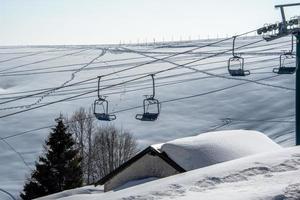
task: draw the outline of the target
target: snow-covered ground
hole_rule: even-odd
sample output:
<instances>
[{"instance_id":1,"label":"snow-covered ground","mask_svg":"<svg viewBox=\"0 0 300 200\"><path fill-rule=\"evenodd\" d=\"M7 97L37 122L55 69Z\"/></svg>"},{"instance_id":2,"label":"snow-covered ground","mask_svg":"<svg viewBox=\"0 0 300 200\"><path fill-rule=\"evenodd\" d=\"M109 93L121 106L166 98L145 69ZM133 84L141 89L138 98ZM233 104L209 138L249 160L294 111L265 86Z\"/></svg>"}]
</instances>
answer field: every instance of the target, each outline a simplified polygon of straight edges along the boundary
<instances>
[{"instance_id":1,"label":"snow-covered ground","mask_svg":"<svg viewBox=\"0 0 300 200\"><path fill-rule=\"evenodd\" d=\"M115 200L119 199L126 200L144 200L169 199L192 200L204 199L207 200L261 200L273 200L296 199L300 199L300 147L290 147L275 151L271 153L264 153L257 155L250 156L194 170L181 174L153 181L129 188L113 192L93 194L81 194L60 198L60 200L80 200L84 199L91 200Z\"/></svg>"},{"instance_id":2,"label":"snow-covered ground","mask_svg":"<svg viewBox=\"0 0 300 200\"><path fill-rule=\"evenodd\" d=\"M84 186L84 187L72 189L70 190L66 190L62 192L49 195L45 197L37 198L40 200L52 200L61 198L65 197L72 196L80 194L100 194L104 192L104 190L103 186Z\"/></svg>"},{"instance_id":3,"label":"snow-covered ground","mask_svg":"<svg viewBox=\"0 0 300 200\"><path fill-rule=\"evenodd\" d=\"M121 82L137 77L173 67L177 64L183 64L193 61L189 66L195 69L181 67L156 75L156 97L162 102L162 111L158 121L151 123L138 121L134 119L135 114L142 112L142 107L134 108L141 105L144 94L151 94L151 81L150 77L103 91L108 97L111 112L116 112L118 119L113 123L117 126L131 131L137 138L141 148L151 144L161 143L174 139L193 135L211 130L245 129L261 131L282 146L294 146L294 75L277 75L272 73L273 67L278 67L280 51L290 49L290 37L285 38L269 43L264 41L258 42L261 38L256 37L238 38L236 46L259 42L238 50L245 58L245 68L251 70L252 75L238 79L232 79L227 73L227 61L230 56L230 52L212 58L196 61L217 52L230 49L232 44L230 40L208 47L199 49L187 54L175 56L169 59L173 64L169 62L159 61L103 78L103 86ZM133 52L112 46L85 46L49 47L0 48L0 102L6 101L8 97L31 94L35 92L13 94L25 91L60 86L66 82L73 83L134 66L160 58L191 49L216 41L215 39L198 41L141 46L129 45L125 47L139 52ZM20 153L28 166L24 164L20 156L2 141L0 147L0 187L18 196L26 177L30 175L30 168L34 167L34 162L42 151L42 143L51 129L46 128L35 131L30 131L17 137L9 138L5 140ZM96 97L96 91L74 101L66 101L1 119L0 123L1 137L6 137L26 131L55 124L53 119L58 116L60 112L69 115L81 106L88 108L93 102ZM96 89L98 81L94 80L85 84L58 90L45 97L39 105ZM16 111L21 109L1 110L10 107L32 104L40 98L34 97L0 105L0 116ZM82 71L77 71L99 55L102 55L97 60ZM117 112L128 108L133 108L128 111ZM81 47L90 49L82 51ZM43 51L49 52L37 53Z\"/></svg>"},{"instance_id":4,"label":"snow-covered ground","mask_svg":"<svg viewBox=\"0 0 300 200\"><path fill-rule=\"evenodd\" d=\"M288 183L291 170L293 175L299 174L300 166L300 148L284 149L272 141L262 133L256 131L236 130L203 133L196 136L181 138L158 145L159 150L164 152L178 164L189 172L158 180L153 177L146 177L140 180L132 180L120 187L109 192L97 191L92 195L84 195L92 193L84 187L48 196L40 199L43 200L49 200L55 198L69 199L73 200L82 199L111 199L154 199L197 199L203 195L203 199L267 199L266 195L275 199L277 190L281 190L284 184ZM272 182L277 185L266 190L259 187L263 184ZM297 181L293 184L300 184L300 180L296 179ZM242 189L237 189L240 183ZM287 158L282 161L284 154ZM245 193L241 197L239 193ZM282 181L284 175L286 180ZM264 159L267 155L269 159ZM240 192L247 190L247 192Z\"/></svg>"}]
</instances>

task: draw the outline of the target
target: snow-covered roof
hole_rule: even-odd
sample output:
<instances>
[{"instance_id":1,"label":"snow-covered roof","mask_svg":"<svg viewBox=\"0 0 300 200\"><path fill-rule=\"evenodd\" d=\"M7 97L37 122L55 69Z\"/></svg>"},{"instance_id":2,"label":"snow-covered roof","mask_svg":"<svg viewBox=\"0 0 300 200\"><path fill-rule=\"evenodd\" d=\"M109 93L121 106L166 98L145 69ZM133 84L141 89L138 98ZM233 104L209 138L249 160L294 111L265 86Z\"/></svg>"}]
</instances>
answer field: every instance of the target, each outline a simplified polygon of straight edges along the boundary
<instances>
[{"instance_id":1,"label":"snow-covered roof","mask_svg":"<svg viewBox=\"0 0 300 200\"><path fill-rule=\"evenodd\" d=\"M207 200L233 200L276 199L300 199L299 189L300 190L299 178L300 174L300 146L285 149L283 148L277 151L250 156L214 165L161 179L156 180L122 190L105 193L95 194L79 194L58 200L117 200L122 199L127 200L132 199L156 199L167 200L171 199L192 200L204 199Z\"/></svg>"},{"instance_id":2,"label":"snow-covered roof","mask_svg":"<svg viewBox=\"0 0 300 200\"><path fill-rule=\"evenodd\" d=\"M151 147L159 152L161 151L161 148L164 143L157 143L159 144L155 144L151 145Z\"/></svg>"},{"instance_id":3,"label":"snow-covered roof","mask_svg":"<svg viewBox=\"0 0 300 200\"><path fill-rule=\"evenodd\" d=\"M203 133L199 135L191 137L182 138L167 142L161 146L161 151L165 152L168 156L180 166L186 170L191 170L211 165L222 162L231 160L242 157L259 153L267 152L277 150L282 148L262 133L257 131L239 130L231 130L229 131L223 131Z\"/></svg>"}]
</instances>

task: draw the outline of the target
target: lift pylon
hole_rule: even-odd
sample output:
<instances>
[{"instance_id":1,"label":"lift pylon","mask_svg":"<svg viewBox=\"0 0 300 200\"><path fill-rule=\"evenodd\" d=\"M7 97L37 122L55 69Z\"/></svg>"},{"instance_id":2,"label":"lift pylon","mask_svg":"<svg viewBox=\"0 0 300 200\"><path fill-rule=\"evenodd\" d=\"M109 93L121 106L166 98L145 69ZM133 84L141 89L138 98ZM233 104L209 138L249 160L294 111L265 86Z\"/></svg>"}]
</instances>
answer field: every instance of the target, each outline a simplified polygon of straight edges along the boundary
<instances>
[{"instance_id":1,"label":"lift pylon","mask_svg":"<svg viewBox=\"0 0 300 200\"><path fill-rule=\"evenodd\" d=\"M299 70L300 64L300 16L294 18L288 21L286 19L284 8L287 7L296 6L300 6L300 3L293 3L295 4L290 4L276 5L275 8L280 8L282 20L282 22L265 26L257 30L258 35L269 32L269 34L263 37L267 41L271 41L291 34L295 36L296 40L296 94L296 99L295 97L296 103L295 101L296 106L295 111L296 109L296 145L300 145L300 68Z\"/></svg>"}]
</instances>

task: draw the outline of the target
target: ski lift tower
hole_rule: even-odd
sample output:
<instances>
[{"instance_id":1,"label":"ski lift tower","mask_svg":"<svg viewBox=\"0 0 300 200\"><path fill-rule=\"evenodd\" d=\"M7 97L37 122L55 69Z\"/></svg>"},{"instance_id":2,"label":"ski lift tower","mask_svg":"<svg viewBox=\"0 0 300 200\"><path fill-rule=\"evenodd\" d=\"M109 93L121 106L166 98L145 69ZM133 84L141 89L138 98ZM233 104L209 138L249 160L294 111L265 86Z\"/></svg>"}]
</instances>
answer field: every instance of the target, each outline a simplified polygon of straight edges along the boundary
<instances>
[{"instance_id":1,"label":"ski lift tower","mask_svg":"<svg viewBox=\"0 0 300 200\"><path fill-rule=\"evenodd\" d=\"M257 32L260 36L262 34L264 39L267 41L271 41L291 34L296 37L296 96L296 103L295 101L296 107L296 145L300 145L300 68L300 16L296 17L293 18L288 21L287 21L285 16L284 9L285 7L300 6L300 3L292 3L294 4L290 4L276 5L275 8L280 8L282 18L282 22L277 23L273 24L267 25L257 30Z\"/></svg>"}]
</instances>

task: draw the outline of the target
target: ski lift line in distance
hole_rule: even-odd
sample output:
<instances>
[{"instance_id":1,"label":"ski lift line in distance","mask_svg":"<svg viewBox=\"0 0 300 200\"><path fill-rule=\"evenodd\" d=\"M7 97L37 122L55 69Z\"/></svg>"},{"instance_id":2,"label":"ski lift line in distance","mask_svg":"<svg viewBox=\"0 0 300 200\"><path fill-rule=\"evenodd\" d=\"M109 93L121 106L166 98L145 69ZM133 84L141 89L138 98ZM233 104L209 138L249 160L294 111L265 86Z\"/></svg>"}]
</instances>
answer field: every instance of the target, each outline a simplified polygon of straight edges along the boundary
<instances>
[{"instance_id":1,"label":"ski lift line in distance","mask_svg":"<svg viewBox=\"0 0 300 200\"><path fill-rule=\"evenodd\" d=\"M28 75L43 74L59 72L75 71L78 68L68 69L55 70L49 71L45 71L48 69L62 68L73 67L80 65L84 65L88 63L82 63L80 64L74 64L59 66L49 67L30 69L23 70L8 72L0 73L1 76L14 75ZM101 68L106 69L110 67L125 67L124 65L138 64L142 64L148 61L137 61L139 62L131 63L105 65L91 67L91 69L96 69ZM186 56L184 57L178 57L178 59L192 59L192 56ZM103 61L101 62L95 62L92 64L99 64L105 62ZM109 61L112 62L114 61Z\"/></svg>"},{"instance_id":2,"label":"ski lift line in distance","mask_svg":"<svg viewBox=\"0 0 300 200\"><path fill-rule=\"evenodd\" d=\"M160 113L160 104L159 100L155 99L155 85L154 74L151 74L152 82L152 95L146 95L146 97L143 101L143 114L138 114L134 117L138 120L143 121L156 121ZM153 111L149 111L150 107L151 107L155 110Z\"/></svg>"},{"instance_id":3,"label":"ski lift line in distance","mask_svg":"<svg viewBox=\"0 0 300 200\"><path fill-rule=\"evenodd\" d=\"M15 76L27 76L44 74L63 73L72 71L71 72L78 70L76 69L78 68L72 68L72 69L54 70L43 71L38 69L39 70L31 70L17 71L6 73L0 73L1 78L2 77ZM130 63L125 63L123 64L116 64L112 65L104 66L97 66L91 67L84 70L97 70L102 69L104 70L109 69L110 66L114 67L115 68L122 68L127 67L124 65L130 65ZM177 58L184 61L189 60L193 60L194 58L190 57L192 58ZM138 63L145 63L145 61L141 62ZM271 54L270 56L272 56Z\"/></svg>"},{"instance_id":4,"label":"ski lift line in distance","mask_svg":"<svg viewBox=\"0 0 300 200\"><path fill-rule=\"evenodd\" d=\"M191 81L203 79L217 77L227 75L225 74L216 74L213 76L214 75L209 75L205 77L195 78L179 81L177 81L169 83L165 83L158 86L156 87L161 87L171 85L183 83L189 81ZM268 84L261 83L257 81L248 81L251 82L259 84L266 86L283 89L290 90L295 90L291 88L283 88L280 86L279 86ZM94 98L94 96L88 96L86 97L81 97L75 98L71 100L68 100L68 102L71 101L79 100L81 99ZM150 88L152 88L152 86L150 87L146 87L129 90L126 92L133 92L142 90ZM109 92L111 93L107 93L107 95L120 94L120 92ZM14 107L6 107L8 108L4 108L0 109L1 110L7 110L16 108ZM196 71L192 73L199 72L203 73L201 72L203 71ZM233 79L236 80L243 80L244 82L244 79ZM255 68L257 69L253 69L253 70L257 70L261 68ZM234 78L230 78L228 79L232 79ZM271 73L273 72L268 72ZM270 67L269 65L268 67ZM228 78L227 76L226 78ZM74 94L73 92L72 94ZM76 92L75 94L77 94ZM45 104L47 104L46 102ZM26 106L25 104L24 106Z\"/></svg>"},{"instance_id":5,"label":"ski lift line in distance","mask_svg":"<svg viewBox=\"0 0 300 200\"><path fill-rule=\"evenodd\" d=\"M223 90L226 90L231 88L236 87L250 83L251 82L244 82L246 83L242 83L231 86L224 88L219 89L214 91L211 91L206 93L202 93L194 95L183 97L182 97L175 99L166 100L160 103L166 103L171 102L178 101L186 99L193 98L200 96L205 96L203 95L209 94ZM0 140L12 138L16 137L33 132L53 127L56 125L50 125L52 126L47 126L34 129L33 129L19 133L8 136L7 136L0 138ZM134 107L128 108L112 112L114 113L112 114L121 113L127 111L133 110L139 108L143 107L141 106L136 106ZM276 77L278 77L278 75L274 75L276 76L271 76L263 78L257 80L255 81L260 81L270 79ZM70 123L76 122L78 120L73 121L69 122ZM85 118L88 119L90 118Z\"/></svg>"},{"instance_id":6,"label":"ski lift line in distance","mask_svg":"<svg viewBox=\"0 0 300 200\"><path fill-rule=\"evenodd\" d=\"M202 77L192 78L176 81L172 81L163 83L157 87L160 87L170 85L178 84L179 83L183 83L189 81L199 80L209 78L215 77L210 75L209 75L205 77ZM76 91L74 90L69 90L72 92L69 93L68 93L53 95L54 96L61 96L73 94L78 94L78 92L75 92ZM136 89L128 90L129 92L133 91L144 90L142 89L147 89L150 87L145 87ZM16 107L9 107L5 108L1 108L0 110L4 110L13 109ZM199 71L195 71L193 72L188 72L184 74L190 74L199 73ZM118 94L121 92L111 92L107 94ZM88 87L86 88L82 88L85 89L89 89L93 87ZM174 77L176 76L169 76L165 78ZM95 96L91 96L87 98L91 98ZM226 75L224 74L217 74L220 75ZM132 87L136 87L134 84ZM256 70L258 69L254 69L252 70ZM178 76L180 75L175 75ZM82 98L77 98L80 99ZM268 67L270 67L269 65ZM84 98L86 98L85 96ZM25 104L24 106L26 106Z\"/></svg>"},{"instance_id":7,"label":"ski lift line in distance","mask_svg":"<svg viewBox=\"0 0 300 200\"><path fill-rule=\"evenodd\" d=\"M227 75L225 74L215 74L215 76L210 75L203 77L192 78L178 81L173 81L164 83L156 87L161 87L171 85L183 83L191 81L193 81L210 78L221 76ZM133 92L150 88L152 87L144 87L142 88L133 89L126 91L129 92ZM90 96L86 97L73 99L70 101L76 100L90 98L94 98L94 96ZM121 92L110 92L109 95L118 94L123 93ZM275 85L271 85L267 84L269 85L263 85L266 86L270 86L277 88L277 86ZM67 94L68 95L71 94L78 94L78 92L75 92ZM259 70L262 68L256 68L251 70L255 71L253 70ZM193 72L188 72L191 73L195 73L199 72L202 73L199 71L195 71ZM2 108L4 109L0 109L1 110L6 110L11 108ZM289 90L293 90L295 89L289 88L285 88ZM66 95L66 94L59 94L61 95L56 95L59 96ZM267 73L273 73L271 72L264 72ZM267 67L271 67L273 66L269 66ZM280 89L284 89L282 88L280 87ZM257 74L256 72L255 74Z\"/></svg>"},{"instance_id":8,"label":"ski lift line in distance","mask_svg":"<svg viewBox=\"0 0 300 200\"><path fill-rule=\"evenodd\" d=\"M292 39L291 40L292 44L291 45L291 50L280 55L279 60L279 67L273 69L273 72L279 74L294 74L296 70L296 65L294 66L285 66L287 65L286 60L294 60L296 57L295 53L293 53L293 48L294 44L293 40L294 36L292 35L291 34Z\"/></svg>"},{"instance_id":9,"label":"ski lift line in distance","mask_svg":"<svg viewBox=\"0 0 300 200\"><path fill-rule=\"evenodd\" d=\"M215 44L217 44L228 40L231 38L227 38L211 43L201 46L199 46L195 48L181 52L176 53L169 56L167 56L161 59L166 59L177 56L179 55L188 53L205 47L211 46ZM102 77L113 75L113 74L122 72L133 69L139 67L149 64L151 64L158 61L159 60L153 60L155 61L150 61L146 63L139 65L135 66L112 73L107 73L109 74L102 75ZM257 31L257 29L255 30L249 31L241 34L238 36L246 35L253 32ZM214 57L220 54L215 54L209 57ZM123 49L127 50L127 49L123 47ZM207 57L203 59L210 58L208 57ZM227 52L226 50L225 54Z\"/></svg>"},{"instance_id":10,"label":"ski lift line in distance","mask_svg":"<svg viewBox=\"0 0 300 200\"><path fill-rule=\"evenodd\" d=\"M0 96L4 95L4 96L8 95L26 93L32 92L41 91L48 89L51 89L49 88L43 88L45 89L31 90L24 92L18 92L2 94ZM256 61L248 62L249 64L253 63L259 63L272 61L275 59L273 58L269 59L260 60ZM198 65L194 65L194 66L205 65L221 63L224 61L213 61L215 62L203 63L202 63ZM126 78L134 76L143 75L148 74L146 73L131 75L127 75L120 78ZM222 65L221 67L218 67L206 69L204 70L209 71L221 69L224 67ZM62 92L67 91L79 90L80 88L76 89L63 90ZM107 79L104 81L114 80L119 78L114 78L112 79ZM84 83L87 84L94 84L94 82L90 82L92 83ZM86 87L86 89L90 88L92 87ZM81 84L79 85L83 85L85 84ZM59 93L60 91L56 92ZM15 97L11 97L14 98L16 98ZM167 78L169 77L168 75ZM262 67L261 69L263 69ZM15 96L17 97L19 96Z\"/></svg>"},{"instance_id":11,"label":"ski lift line in distance","mask_svg":"<svg viewBox=\"0 0 300 200\"><path fill-rule=\"evenodd\" d=\"M202 48L228 40L228 38L221 40L203 46L191 49L183 52L179 52L173 55L168 56L162 59L165 59L173 57L179 55ZM113 73L109 73L104 75L101 76L103 77L113 75L117 73L118 73L133 69L146 65L151 64L157 62L157 60L153 60L155 61L150 61L142 64L131 67L117 71ZM41 92L39 92L35 94L27 95L30 96L34 96L40 94L46 93L53 90L54 89L59 89L70 86L71 85L65 85L67 86L60 87L56 87L52 89ZM86 80L71 84L72 85L76 85L79 83L85 82L96 79L97 77L95 78L91 78ZM4 102L0 102L0 105L6 103L13 102L11 101L16 101L27 97L23 97L17 99ZM252 31L250 31L239 35L243 35L256 31L256 30ZM160 72L169 71L167 70L163 70ZM215 56L213 55L211 56L207 57L209 58ZM25 65L20 65L23 66L28 64L23 64ZM76 52L79 53L81 52ZM63 56L65 56L64 54ZM205 59L204 57L203 59ZM43 61L45 61L44 59ZM40 62L39 60L38 62ZM19 65L18 67L20 67ZM169 70L171 70L170 68ZM2 72L1 70L0 72Z\"/></svg>"},{"instance_id":12,"label":"ski lift line in distance","mask_svg":"<svg viewBox=\"0 0 300 200\"><path fill-rule=\"evenodd\" d=\"M5 110L19 108L17 107L9 107L1 109L0 110ZM263 85L267 86L278 87L274 85L268 85L270 84L266 85L264 83ZM72 93L68 93L71 94L78 94L78 92L74 92ZM256 68L252 70L260 69L261 68ZM218 75L213 75L216 77L220 76L217 74ZM65 94L60 94L60 96L61 96ZM286 89L293 90L289 88L288 88ZM201 72L199 71L194 71L197 72ZM79 99L83 99L81 98L76 98ZM109 94L113 94L115 93L111 93ZM90 98L92 97L94 96L90 96ZM272 67L270 66L269 66L267 67ZM210 75L208 76L213 76L211 75ZM220 75L222 75L221 73ZM231 77L230 79L232 79ZM74 100L76 100L75 98Z\"/></svg>"},{"instance_id":13,"label":"ski lift line in distance","mask_svg":"<svg viewBox=\"0 0 300 200\"><path fill-rule=\"evenodd\" d=\"M179 80L175 81L165 82L155 87L160 87L177 84L184 83L186 82L199 80L216 77L218 78L218 76L225 76L226 74L222 73L224 74L215 74L215 76L211 75L204 76L192 78L185 79L183 80ZM151 88L152 86L150 87L144 87L135 89L127 90L127 92L133 92L137 91ZM197 73L201 73L203 72L193 70L195 71L191 72L184 73L186 74L184 75ZM116 94L120 94L122 92L119 92L115 91L117 92L113 92L107 93L110 95ZM95 96L90 96L89 97L77 98L79 99L92 98ZM252 71L259 70L263 69L261 68L253 68ZM273 64L272 66L267 66L263 68L275 67L273 66ZM289 88L286 89L293 90L295 89ZM277 87L276 85L272 85L272 86L273 87ZM271 72L264 72L267 73L273 73ZM263 85L266 86L271 86L271 85ZM137 87L133 85L132 87ZM245 80L243 79L238 79L241 80ZM280 89L284 89L282 88L280 87ZM172 77L174 77L173 75ZM74 98L73 100L75 100Z\"/></svg>"},{"instance_id":14,"label":"ski lift line in distance","mask_svg":"<svg viewBox=\"0 0 300 200\"><path fill-rule=\"evenodd\" d=\"M54 57L48 58L41 60L36 61L29 63L24 64L12 67L1 70L0 69L0 73L8 71L19 68L31 65L40 63L52 60L56 60L56 59L64 57L69 56L76 54L78 54L88 50L91 50L89 49L84 49L79 51L78 51L62 55Z\"/></svg>"},{"instance_id":15,"label":"ski lift line in distance","mask_svg":"<svg viewBox=\"0 0 300 200\"><path fill-rule=\"evenodd\" d=\"M43 71L44 69L48 69L66 67L79 65L83 65L87 63L81 63L79 64L72 64L66 65L56 66L36 69L23 70L19 71L14 71L14 73L30 72L31 71ZM8 73L0 73L1 77L2 76L6 74L12 74L12 72ZM271 44L264 44L266 45L260 45L256 47L263 46L267 46ZM40 74L43 72L38 73L38 72L34 73L31 74ZM110 60L112 61L105 61L108 62L112 62L115 60ZM275 49L278 47L274 47L271 49ZM30 73L26 74L23 75L31 75L30 74ZM263 51L267 50L269 49L265 49ZM126 60L128 59L123 59L125 60ZM18 74L16 74L16 75L20 75ZM121 60L122 60L122 59L118 59ZM24 74L20 74L21 75L22 75ZM281 41L280 43L282 43ZM277 44L276 42L275 44ZM274 45L273 43L272 45ZM116 61L118 61L117 59ZM44 73L46 73L45 71ZM96 62L95 63L96 65Z\"/></svg>"},{"instance_id":16,"label":"ski lift line in distance","mask_svg":"<svg viewBox=\"0 0 300 200\"><path fill-rule=\"evenodd\" d=\"M17 71L6 73L0 73L1 78L2 77L9 76L22 76L33 75L46 74L61 73L68 72L72 71L72 72L77 70L77 68L72 68L74 69L55 70L49 71L42 71L40 69L34 70L29 70ZM107 67L113 66L114 67L125 67L125 65L131 65L128 63L123 63L125 64L111 65L110 65L104 68L104 66L97 66L91 67L85 70L93 70L104 69L108 69ZM267 56L274 56L281 53L274 52L266 53L259 53L251 52L250 54L246 53L248 55ZM196 58L191 57L193 58L186 58L182 60L192 60ZM39 71L41 72L29 72L31 71ZM242 52L241 54L243 54ZM247 58L249 58L248 56Z\"/></svg>"},{"instance_id":17,"label":"ski lift line in distance","mask_svg":"<svg viewBox=\"0 0 300 200\"><path fill-rule=\"evenodd\" d=\"M6 115L1 115L0 118L3 118L26 112L37 109L43 107L51 105L65 101L82 96L84 96L98 90L94 90L92 91L87 92L77 95L76 95L62 99L55 101L50 102L50 103L34 107L11 113L5 114ZM137 80L147 77L145 76L141 76L124 82L115 84L105 88L105 89L120 85ZM174 66L176 67L173 67L156 72L155 74L161 73L173 70L178 68L178 66ZM265 40L260 40L238 47L240 48L264 41ZM215 55L211 55L200 59L200 60L204 60L212 57ZM83 82L90 81L91 79L86 79L88 80L80 81ZM228 50L224 51L226 52L230 51ZM217 54L220 54L224 52L222 52L221 52ZM186 65L190 63L186 63L185 65ZM34 94L33 94L30 96L34 96ZM95 79L93 77L92 80ZM75 84L74 82L73 86ZM12 100L10 101L15 101L13 100ZM0 104L2 104L1 102Z\"/></svg>"},{"instance_id":18,"label":"ski lift line in distance","mask_svg":"<svg viewBox=\"0 0 300 200\"><path fill-rule=\"evenodd\" d=\"M200 61L214 57L218 55L226 53L232 50L230 49L231 50L227 50L220 52L216 53L216 54L205 57L203 57L199 59L193 60L193 61L182 64L177 64L175 65L177 66L173 67L163 70L159 71L154 74L158 74L161 73L175 69L177 69L179 67L186 67L184 66L189 65ZM240 46L237 48L235 49L238 49L258 43L263 41L265 40L259 40L254 42L253 42ZM168 58L154 58L153 56L154 61L162 60L163 61L168 62L173 64L173 62L166 60ZM139 53L139 52L134 50L123 47L122 48L130 51L135 53ZM145 54L140 53L140 54L145 56ZM150 57L149 55L146 56Z\"/></svg>"},{"instance_id":19,"label":"ski lift line in distance","mask_svg":"<svg viewBox=\"0 0 300 200\"><path fill-rule=\"evenodd\" d=\"M0 96L1 96L5 95L3 96L18 94L28 93L32 92L43 91L51 89L54 89L52 88L44 88L42 89L30 90L22 92L16 92L1 94ZM272 61L275 59L273 58L269 59L267 59L255 61L249 62L249 64L252 63L256 63ZM215 64L221 63L224 61L213 61L215 62L202 63L198 65L202 65ZM144 75L148 73L139 73L141 74L129 75L124 76L121 78L128 78L134 76ZM80 85L93 84L96 82L92 82L88 83L83 83L77 85ZM112 78L110 79L103 80L106 81L114 80L117 78ZM216 68L206 69L210 71L212 70L210 69L219 69L222 67L218 68L220 67ZM14 97L11 98L17 98L18 96ZM256 58L254 57L252 57L252 58ZM251 56L250 58L251 60ZM68 91L67 89L66 91ZM23 97L22 95L21 97Z\"/></svg>"},{"instance_id":20,"label":"ski lift line in distance","mask_svg":"<svg viewBox=\"0 0 300 200\"><path fill-rule=\"evenodd\" d=\"M176 65L177 67L181 67L190 69L192 70L201 72L205 74L217 77L222 78L233 80L237 80L250 82L255 83L260 85L269 86L271 87L294 91L294 89L289 88L281 86L275 86L271 84L264 83L258 82L254 80L244 79L230 77L219 75L218 75L204 71L205 70L201 70L191 67L185 65L189 65L187 64L181 65L168 60L164 60L167 62ZM138 52L135 52L145 56L150 57L154 59L159 59L161 58L156 58L152 56L146 55L142 53ZM134 51L133 49L132 51Z\"/></svg>"},{"instance_id":21,"label":"ski lift line in distance","mask_svg":"<svg viewBox=\"0 0 300 200\"><path fill-rule=\"evenodd\" d=\"M180 52L180 53L163 58L148 62L141 65L139 65L121 70L120 70L114 73L116 73L123 72L127 70L131 70L131 69L146 65L152 63L159 61L157 60L162 60L182 54L186 52L192 51L194 49L183 52ZM41 92L40 92L33 94L28 95L24 97L21 97L16 99L3 102L0 102L0 105L3 104L18 100L23 99L27 97L34 96L36 95L45 93L50 91L53 90L54 89L52 89ZM195 61L189 62L184 65L186 65L191 64L195 62L207 59L227 52L231 50L227 50L222 52L221 52L214 54L216 55L212 55L205 57L204 57ZM72 84L61 87L59 87L53 88L56 89L60 89L65 87L69 87L75 85L93 80L97 78L96 76L96 78L92 78L74 83ZM178 67L174 67L170 68L156 72L155 74L161 73L172 70L177 68ZM247 46L258 43L265 40L260 40L238 47L239 48L245 47ZM217 43L227 40L229 38L212 43L211 44L211 45ZM109 73L102 76L102 77L106 76L113 75L113 73ZM250 31L239 35L247 34L252 32L254 31ZM196 49L200 49L200 47L199 47ZM206 47L204 46L203 46L201 47ZM131 50L132 51L134 52L135 51ZM1 119L1 115L0 117Z\"/></svg>"},{"instance_id":22,"label":"ski lift line in distance","mask_svg":"<svg viewBox=\"0 0 300 200\"><path fill-rule=\"evenodd\" d=\"M24 55L16 57L9 58L4 60L0 60L0 63L2 63L10 61L15 60L26 57L30 57L36 55L43 54L43 53L58 52L62 50L48 50L46 51L40 51L32 53L31 53Z\"/></svg>"},{"instance_id":23,"label":"ski lift line in distance","mask_svg":"<svg viewBox=\"0 0 300 200\"><path fill-rule=\"evenodd\" d=\"M88 63L75 63L71 64L59 65L56 66L46 67L34 69L30 69L24 70L14 71L15 73L20 72L25 72L36 71L40 71L48 69L54 69L61 68L72 67L79 66L87 64ZM115 62L128 60L132 60L141 59L139 58L128 58L126 59L119 59L104 61L107 62ZM5 73L1 73L1 75L4 74L13 73L11 72L7 72ZM94 62L94 64L102 63L102 61L100 62Z\"/></svg>"},{"instance_id":24,"label":"ski lift line in distance","mask_svg":"<svg viewBox=\"0 0 300 200\"><path fill-rule=\"evenodd\" d=\"M283 41L283 43L281 40L281 42L265 44L263 45L259 45L251 47L250 47L247 49L244 50L249 50L261 47L274 46L274 45L283 44L285 44L281 46L286 46L284 45L288 42L287 41ZM155 54L172 54L176 52L152 52L142 51L138 51L142 53ZM215 50L209 50L211 51L199 52L192 52L188 54L196 54L194 55L201 54L208 54L212 53L210 54L216 53ZM270 49L275 49L279 47L277 46L272 48ZM258 50L260 51L264 51L269 49L261 49L263 50ZM242 52L244 53L240 53L242 54L246 54L249 52ZM123 52L128 52L126 51L125 51ZM225 49L225 46L224 47Z\"/></svg>"},{"instance_id":25,"label":"ski lift line in distance","mask_svg":"<svg viewBox=\"0 0 300 200\"><path fill-rule=\"evenodd\" d=\"M250 75L250 71L248 70L244 70L244 58L240 56L238 56L235 52L235 41L237 36L233 36L232 56L228 61L228 71L231 76L245 76ZM234 67L234 66L238 66L239 67Z\"/></svg>"},{"instance_id":26,"label":"ski lift line in distance","mask_svg":"<svg viewBox=\"0 0 300 200\"><path fill-rule=\"evenodd\" d=\"M74 79L76 74L78 73L83 69L87 67L91 64L96 60L104 55L105 55L106 51L106 49L102 49L100 54L96 57L94 58L89 62L71 74L71 77L60 86L59 86L58 90L59 89L63 87L73 80ZM35 101L35 102L24 107L22 106L17 107L17 106L14 108L21 108L19 109L25 108L29 108L40 103L45 98L49 95L57 91L54 89L46 93L40 97L39 98L39 99Z\"/></svg>"},{"instance_id":27,"label":"ski lift line in distance","mask_svg":"<svg viewBox=\"0 0 300 200\"><path fill-rule=\"evenodd\" d=\"M116 119L116 115L112 114L109 114L108 111L109 107L108 106L108 101L106 100L106 96L101 95L100 92L100 86L101 76L99 76L98 79L98 88L97 92L98 100L97 98L94 102L93 108L94 114L97 119L101 121L112 121ZM98 109L100 107L102 107L102 112L99 112Z\"/></svg>"},{"instance_id":28,"label":"ski lift line in distance","mask_svg":"<svg viewBox=\"0 0 300 200\"><path fill-rule=\"evenodd\" d=\"M34 56L37 55L45 53L51 53L56 52L54 53L61 52L74 50L85 49L83 48L67 49L63 49L56 47L58 48L56 48L49 50L40 51L32 52L27 52L9 53L10 54L26 54L24 55L23 55L16 57L11 58L3 60L0 60L0 63L6 62L19 59L21 58ZM0 56L2 54L4 54L0 52Z\"/></svg>"}]
</instances>

